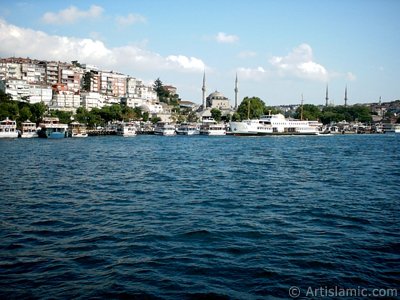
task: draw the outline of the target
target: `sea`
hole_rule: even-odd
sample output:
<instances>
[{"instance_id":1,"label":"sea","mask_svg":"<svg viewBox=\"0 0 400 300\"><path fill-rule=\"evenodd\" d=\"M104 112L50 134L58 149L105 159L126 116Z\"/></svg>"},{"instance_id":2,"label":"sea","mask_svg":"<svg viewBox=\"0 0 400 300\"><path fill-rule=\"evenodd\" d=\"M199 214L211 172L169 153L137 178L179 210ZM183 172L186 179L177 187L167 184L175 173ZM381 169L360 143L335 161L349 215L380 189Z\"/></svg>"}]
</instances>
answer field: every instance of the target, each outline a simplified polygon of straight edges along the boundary
<instances>
[{"instance_id":1,"label":"sea","mask_svg":"<svg viewBox=\"0 0 400 300\"><path fill-rule=\"evenodd\" d=\"M337 298L353 291L352 298L372 298L377 295L400 298L400 135L367 135L243 137L227 136L216 137L182 136L167 137L144 135L128 138L109 136L54 140L48 139L0 139L0 299L244 299Z\"/></svg>"}]
</instances>

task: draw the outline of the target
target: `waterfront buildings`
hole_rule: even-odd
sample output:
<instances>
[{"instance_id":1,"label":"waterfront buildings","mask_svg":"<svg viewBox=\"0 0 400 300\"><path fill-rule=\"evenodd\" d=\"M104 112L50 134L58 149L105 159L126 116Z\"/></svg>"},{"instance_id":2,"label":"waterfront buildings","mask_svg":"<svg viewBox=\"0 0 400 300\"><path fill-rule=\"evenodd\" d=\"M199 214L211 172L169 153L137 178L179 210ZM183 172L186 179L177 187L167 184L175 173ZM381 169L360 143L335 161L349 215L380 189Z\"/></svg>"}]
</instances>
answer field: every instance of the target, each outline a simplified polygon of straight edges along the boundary
<instances>
[{"instance_id":1,"label":"waterfront buildings","mask_svg":"<svg viewBox=\"0 0 400 300\"><path fill-rule=\"evenodd\" d=\"M58 110L75 111L78 107L82 106L89 110L121 102L130 107L141 107L153 114L164 112L163 107L158 103L157 94L153 89L152 85L146 85L142 80L118 72L107 70L101 70L96 66L85 64L81 64L76 61L69 63L53 61L38 60L26 58L13 58L0 58L0 90L11 95L12 100L33 103L42 102L48 106L50 110ZM176 88L170 85L165 86L171 93L176 94Z\"/></svg>"}]
</instances>

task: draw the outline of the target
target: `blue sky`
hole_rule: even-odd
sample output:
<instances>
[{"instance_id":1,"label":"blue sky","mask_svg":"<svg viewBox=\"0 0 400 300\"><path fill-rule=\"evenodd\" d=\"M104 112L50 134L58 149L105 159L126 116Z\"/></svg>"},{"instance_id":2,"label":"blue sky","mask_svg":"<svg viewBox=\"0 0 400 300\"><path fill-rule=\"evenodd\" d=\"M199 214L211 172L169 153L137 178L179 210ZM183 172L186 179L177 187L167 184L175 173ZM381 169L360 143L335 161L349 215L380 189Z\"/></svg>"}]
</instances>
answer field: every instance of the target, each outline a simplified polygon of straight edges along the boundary
<instances>
[{"instance_id":1,"label":"blue sky","mask_svg":"<svg viewBox=\"0 0 400 300\"><path fill-rule=\"evenodd\" d=\"M235 73L239 80L239 99L248 96L258 96L269 105L275 105L299 103L303 93L305 103L325 104L325 87L329 84L329 98L335 104L343 104L344 90L347 84L349 104L378 101L380 96L384 102L400 99L399 71L400 67L400 0L264 0L234 1L217 0L187 1L182 0L100 1L0 1L0 57L17 56L65 61L77 60L136 77L149 83L160 77L163 83L175 85L182 99L201 103L202 72L206 72L207 94L217 89L233 101Z\"/></svg>"}]
</instances>

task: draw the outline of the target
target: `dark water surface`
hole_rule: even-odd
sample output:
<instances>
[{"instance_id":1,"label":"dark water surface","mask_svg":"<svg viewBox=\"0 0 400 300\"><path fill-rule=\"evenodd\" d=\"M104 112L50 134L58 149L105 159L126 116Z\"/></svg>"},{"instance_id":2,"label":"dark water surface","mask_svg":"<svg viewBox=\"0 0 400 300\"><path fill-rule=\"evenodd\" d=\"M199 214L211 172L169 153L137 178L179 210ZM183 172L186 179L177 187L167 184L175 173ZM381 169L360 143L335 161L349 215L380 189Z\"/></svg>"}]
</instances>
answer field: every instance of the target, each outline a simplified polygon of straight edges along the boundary
<instances>
[{"instance_id":1,"label":"dark water surface","mask_svg":"<svg viewBox=\"0 0 400 300\"><path fill-rule=\"evenodd\" d=\"M400 135L353 135L349 136L241 138L237 137L180 137L138 136L133 138L111 137L91 137L84 139L45 140L41 139L0 140L0 298L75 298L202 299L208 297L242 299L289 298L288 290L292 286L299 286L303 297L307 288L330 287L399 288L400 256Z\"/></svg>"}]
</instances>

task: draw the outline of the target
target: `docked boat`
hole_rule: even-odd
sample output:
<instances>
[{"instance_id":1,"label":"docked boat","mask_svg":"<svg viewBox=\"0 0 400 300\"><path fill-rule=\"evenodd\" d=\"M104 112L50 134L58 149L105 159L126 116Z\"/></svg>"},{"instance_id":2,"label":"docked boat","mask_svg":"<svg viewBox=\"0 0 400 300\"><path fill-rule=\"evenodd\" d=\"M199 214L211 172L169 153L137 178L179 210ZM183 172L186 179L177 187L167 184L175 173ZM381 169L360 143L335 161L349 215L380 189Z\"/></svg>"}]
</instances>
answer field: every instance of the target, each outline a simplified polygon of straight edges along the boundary
<instances>
[{"instance_id":1,"label":"docked boat","mask_svg":"<svg viewBox=\"0 0 400 300\"><path fill-rule=\"evenodd\" d=\"M198 126L194 124L183 123L176 129L176 133L179 135L198 135L200 132Z\"/></svg>"},{"instance_id":2,"label":"docked boat","mask_svg":"<svg viewBox=\"0 0 400 300\"><path fill-rule=\"evenodd\" d=\"M41 128L39 132L38 133L39 137L44 138L48 138L57 139L66 137L67 133L68 126L67 124L63 124L59 122L59 118L55 117L44 117L39 126Z\"/></svg>"},{"instance_id":3,"label":"docked boat","mask_svg":"<svg viewBox=\"0 0 400 300\"><path fill-rule=\"evenodd\" d=\"M0 122L0 138L17 138L18 136L18 132L16 128L16 121L12 120L11 120L7 117L6 119Z\"/></svg>"},{"instance_id":4,"label":"docked boat","mask_svg":"<svg viewBox=\"0 0 400 300\"><path fill-rule=\"evenodd\" d=\"M175 130L175 126L172 125L166 122L158 122L155 127L154 132L154 134L158 135L171 136L175 135L176 134Z\"/></svg>"},{"instance_id":5,"label":"docked boat","mask_svg":"<svg viewBox=\"0 0 400 300\"><path fill-rule=\"evenodd\" d=\"M218 136L226 135L226 128L225 124L221 124L214 121L215 120L210 119L202 123L200 127L200 133L201 135Z\"/></svg>"},{"instance_id":6,"label":"docked boat","mask_svg":"<svg viewBox=\"0 0 400 300\"><path fill-rule=\"evenodd\" d=\"M21 138L37 138L38 136L38 128L37 128L35 123L31 122L29 119L24 122L22 122Z\"/></svg>"},{"instance_id":7,"label":"docked boat","mask_svg":"<svg viewBox=\"0 0 400 300\"><path fill-rule=\"evenodd\" d=\"M120 135L125 137L129 137L136 136L136 132L137 130L136 126L134 122L121 122L117 127L117 135Z\"/></svg>"},{"instance_id":8,"label":"docked boat","mask_svg":"<svg viewBox=\"0 0 400 300\"><path fill-rule=\"evenodd\" d=\"M292 119L287 119L281 114L268 114L270 115L265 115L258 119L245 120L240 122L230 122L230 129L233 135L238 135L318 135L320 132L320 127L323 125L317 121L300 120Z\"/></svg>"},{"instance_id":9,"label":"docked boat","mask_svg":"<svg viewBox=\"0 0 400 300\"><path fill-rule=\"evenodd\" d=\"M389 123L386 123L382 124L382 129L384 133L400 133L400 124L393 124Z\"/></svg>"},{"instance_id":10,"label":"docked boat","mask_svg":"<svg viewBox=\"0 0 400 300\"><path fill-rule=\"evenodd\" d=\"M76 120L68 125L68 136L71 137L76 138L87 137L88 135L86 127L86 125L78 122Z\"/></svg>"}]
</instances>

